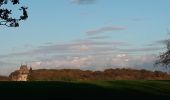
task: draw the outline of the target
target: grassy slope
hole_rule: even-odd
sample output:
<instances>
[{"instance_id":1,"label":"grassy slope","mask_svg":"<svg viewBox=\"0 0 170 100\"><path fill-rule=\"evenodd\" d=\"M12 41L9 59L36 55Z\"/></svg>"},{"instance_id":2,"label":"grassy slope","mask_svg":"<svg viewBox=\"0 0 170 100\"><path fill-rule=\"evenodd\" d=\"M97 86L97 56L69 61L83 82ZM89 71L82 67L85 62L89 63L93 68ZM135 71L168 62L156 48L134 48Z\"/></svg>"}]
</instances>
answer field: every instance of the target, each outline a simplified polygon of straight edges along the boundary
<instances>
[{"instance_id":1,"label":"grassy slope","mask_svg":"<svg viewBox=\"0 0 170 100\"><path fill-rule=\"evenodd\" d=\"M0 96L14 97L27 96L27 100L32 98L37 99L41 98L52 99L57 98L62 99L62 98L66 99L70 99L71 98L84 100L91 99L104 98L102 99L113 98L119 98L124 99L128 98L141 100L146 99L160 99L160 100L166 97L170 98L170 81L124 81L118 80L120 81L114 80L116 81L97 81L69 82L55 82L57 81L51 82L39 82L41 81L33 82L1 82L0 85Z\"/></svg>"}]
</instances>

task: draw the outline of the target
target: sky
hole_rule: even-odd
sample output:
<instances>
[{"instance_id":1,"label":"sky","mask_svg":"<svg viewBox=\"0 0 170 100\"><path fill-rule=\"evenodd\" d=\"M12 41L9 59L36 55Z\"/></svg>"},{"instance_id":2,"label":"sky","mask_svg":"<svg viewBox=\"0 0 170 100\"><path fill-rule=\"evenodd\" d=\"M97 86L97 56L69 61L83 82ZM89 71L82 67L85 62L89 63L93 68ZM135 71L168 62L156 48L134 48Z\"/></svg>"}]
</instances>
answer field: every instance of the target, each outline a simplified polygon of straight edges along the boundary
<instances>
[{"instance_id":1,"label":"sky","mask_svg":"<svg viewBox=\"0 0 170 100\"><path fill-rule=\"evenodd\" d=\"M142 69L157 70L153 66L154 61L156 60L158 55L166 50L165 40L169 38L168 32L170 29L170 5L170 0L99 0L44 0L40 2L39 0L21 0L21 5L28 6L28 12L29 16L28 20L21 22L19 28L10 28L3 26L0 27L0 75L8 75L12 71L19 68L20 64L26 64L34 69L45 68L47 69L52 68L62 69L63 68L69 68L87 70L102 70L110 68L131 68ZM19 8L16 8L19 6L9 6L17 12Z\"/></svg>"}]
</instances>

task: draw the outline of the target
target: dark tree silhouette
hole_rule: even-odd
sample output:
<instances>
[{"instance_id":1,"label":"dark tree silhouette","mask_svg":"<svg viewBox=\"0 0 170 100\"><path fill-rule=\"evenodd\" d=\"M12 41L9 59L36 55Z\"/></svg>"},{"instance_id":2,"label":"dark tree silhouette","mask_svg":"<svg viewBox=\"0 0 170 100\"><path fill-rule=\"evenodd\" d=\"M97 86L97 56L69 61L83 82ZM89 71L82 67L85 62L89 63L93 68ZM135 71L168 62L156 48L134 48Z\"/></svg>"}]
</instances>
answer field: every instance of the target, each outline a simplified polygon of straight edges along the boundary
<instances>
[{"instance_id":1,"label":"dark tree silhouette","mask_svg":"<svg viewBox=\"0 0 170 100\"><path fill-rule=\"evenodd\" d=\"M159 58L155 63L156 67L158 65L162 65L163 67L170 68L170 39L166 40L163 42L166 43L166 49L168 49L157 57Z\"/></svg>"},{"instance_id":2,"label":"dark tree silhouette","mask_svg":"<svg viewBox=\"0 0 170 100\"><path fill-rule=\"evenodd\" d=\"M3 8L3 6L9 3L12 3L12 5L17 5L21 3L19 1L21 0L0 0L0 25L4 25L8 27L19 27L19 21L24 20L26 20L28 17L27 11L27 7L22 6L19 10L23 11L22 12L22 16L21 14L19 18L16 18L12 17L12 10L11 10L7 8Z\"/></svg>"}]
</instances>

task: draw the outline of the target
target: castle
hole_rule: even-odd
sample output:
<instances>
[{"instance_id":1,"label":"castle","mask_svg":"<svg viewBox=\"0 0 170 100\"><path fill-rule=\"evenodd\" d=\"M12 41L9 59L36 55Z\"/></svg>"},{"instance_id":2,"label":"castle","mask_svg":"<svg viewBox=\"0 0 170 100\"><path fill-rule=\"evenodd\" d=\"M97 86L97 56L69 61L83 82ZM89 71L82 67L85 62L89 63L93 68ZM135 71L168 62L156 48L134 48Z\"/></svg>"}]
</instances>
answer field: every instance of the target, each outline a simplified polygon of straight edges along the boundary
<instances>
[{"instance_id":1,"label":"castle","mask_svg":"<svg viewBox=\"0 0 170 100\"><path fill-rule=\"evenodd\" d=\"M28 80L28 76L30 72L31 69L32 71L32 68L28 69L27 65L21 65L19 70L17 70L11 73L9 77L10 77L11 81L27 81Z\"/></svg>"}]
</instances>

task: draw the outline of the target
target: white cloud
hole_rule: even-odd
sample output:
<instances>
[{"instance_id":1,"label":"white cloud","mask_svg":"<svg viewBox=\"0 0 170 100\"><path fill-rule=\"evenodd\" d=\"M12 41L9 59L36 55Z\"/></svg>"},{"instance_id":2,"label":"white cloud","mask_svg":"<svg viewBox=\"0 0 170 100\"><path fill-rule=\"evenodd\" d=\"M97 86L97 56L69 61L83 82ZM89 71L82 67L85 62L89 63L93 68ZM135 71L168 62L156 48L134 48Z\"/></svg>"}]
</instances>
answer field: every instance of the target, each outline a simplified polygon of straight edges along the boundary
<instances>
[{"instance_id":1,"label":"white cloud","mask_svg":"<svg viewBox=\"0 0 170 100\"><path fill-rule=\"evenodd\" d=\"M50 67L57 68L80 68L90 66L90 61L94 60L93 59L93 57L91 56L87 56L83 57L68 57L64 59L59 59L61 60L57 59L42 61L40 61L32 62L31 66L36 69L41 68L52 68Z\"/></svg>"},{"instance_id":2,"label":"white cloud","mask_svg":"<svg viewBox=\"0 0 170 100\"><path fill-rule=\"evenodd\" d=\"M158 51L162 48L156 47L151 47L133 48L125 42L121 42L115 41L117 42L108 41L94 40L84 39L86 40L81 40L73 41L70 43L55 43L45 44L36 48L36 49L25 51L27 52L22 52L14 53L7 55L0 55L0 60L5 59L12 61L14 60L18 62L19 62L18 59L23 59L19 61L28 62L32 65L33 69L44 68L66 68L87 69L100 70L104 69L122 67L134 67L139 66L142 68L147 68L147 65L151 67L156 57L155 55L151 55L147 53L150 52L148 53ZM3 62L0 62L1 66L3 65L8 67L8 65ZM142 54L146 54L146 53L149 55L143 55ZM141 54L141 55L135 55L137 54Z\"/></svg>"},{"instance_id":3,"label":"white cloud","mask_svg":"<svg viewBox=\"0 0 170 100\"><path fill-rule=\"evenodd\" d=\"M110 68L123 68L128 67L135 68L140 68L151 69L153 66L153 64L156 59L156 55L146 55L136 56L125 54L109 54L107 55L96 55L78 56L68 57L61 59L53 59L41 61L34 62L32 63L33 69L35 66L35 69L40 68L57 68L61 69L65 68L78 69L87 69L92 70L90 69L97 70L102 70Z\"/></svg>"},{"instance_id":4,"label":"white cloud","mask_svg":"<svg viewBox=\"0 0 170 100\"><path fill-rule=\"evenodd\" d=\"M126 57L128 55L124 54L117 54L118 59L119 58Z\"/></svg>"},{"instance_id":5,"label":"white cloud","mask_svg":"<svg viewBox=\"0 0 170 100\"><path fill-rule=\"evenodd\" d=\"M86 51L90 50L90 47L87 45L82 45L84 44L80 45L71 46L70 49L75 50L82 51Z\"/></svg>"},{"instance_id":6,"label":"white cloud","mask_svg":"<svg viewBox=\"0 0 170 100\"><path fill-rule=\"evenodd\" d=\"M126 62L130 61L128 60L130 59L125 59Z\"/></svg>"},{"instance_id":7,"label":"white cloud","mask_svg":"<svg viewBox=\"0 0 170 100\"><path fill-rule=\"evenodd\" d=\"M47 45L47 44L40 46L34 49L23 52L12 53L10 54L4 55L0 55L0 59L7 58L12 59L10 58L21 57L19 58L24 57L31 58L41 56L47 56L45 57L57 54L76 54L84 52L85 54L92 53L100 52L115 51L113 50L117 49L112 47L119 46L128 46L129 44L125 42L113 41L101 41L85 40L76 40L78 41L73 41L70 43L61 43L51 44Z\"/></svg>"}]
</instances>

